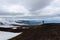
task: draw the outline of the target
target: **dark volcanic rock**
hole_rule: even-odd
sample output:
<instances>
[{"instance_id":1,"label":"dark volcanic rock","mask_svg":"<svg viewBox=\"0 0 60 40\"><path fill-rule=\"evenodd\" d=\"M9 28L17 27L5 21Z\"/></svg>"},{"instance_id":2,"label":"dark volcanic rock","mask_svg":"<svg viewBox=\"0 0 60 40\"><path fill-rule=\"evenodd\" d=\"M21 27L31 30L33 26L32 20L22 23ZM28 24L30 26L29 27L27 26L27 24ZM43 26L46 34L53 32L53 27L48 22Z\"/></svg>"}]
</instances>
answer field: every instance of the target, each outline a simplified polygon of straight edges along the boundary
<instances>
[{"instance_id":1,"label":"dark volcanic rock","mask_svg":"<svg viewBox=\"0 0 60 40\"><path fill-rule=\"evenodd\" d=\"M11 39L8 40L60 40L60 24L58 23L55 24L53 23L50 24L44 24L39 26L38 25L36 29L32 29L28 31L28 30L22 33L22 34L15 37Z\"/></svg>"}]
</instances>

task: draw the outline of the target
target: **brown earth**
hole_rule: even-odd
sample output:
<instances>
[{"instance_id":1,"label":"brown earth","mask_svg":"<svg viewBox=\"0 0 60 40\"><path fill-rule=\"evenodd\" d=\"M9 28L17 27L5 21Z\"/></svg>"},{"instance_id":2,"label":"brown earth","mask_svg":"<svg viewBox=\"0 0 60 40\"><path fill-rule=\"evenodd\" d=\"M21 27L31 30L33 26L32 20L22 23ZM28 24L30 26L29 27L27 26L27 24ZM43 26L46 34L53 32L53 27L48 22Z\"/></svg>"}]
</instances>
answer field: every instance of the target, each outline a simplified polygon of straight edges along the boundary
<instances>
[{"instance_id":1,"label":"brown earth","mask_svg":"<svg viewBox=\"0 0 60 40\"><path fill-rule=\"evenodd\" d=\"M23 31L23 33L13 38L9 39L10 40L60 40L60 23L47 23L49 24L44 24L36 26L34 27L36 28L28 29L27 31Z\"/></svg>"}]
</instances>

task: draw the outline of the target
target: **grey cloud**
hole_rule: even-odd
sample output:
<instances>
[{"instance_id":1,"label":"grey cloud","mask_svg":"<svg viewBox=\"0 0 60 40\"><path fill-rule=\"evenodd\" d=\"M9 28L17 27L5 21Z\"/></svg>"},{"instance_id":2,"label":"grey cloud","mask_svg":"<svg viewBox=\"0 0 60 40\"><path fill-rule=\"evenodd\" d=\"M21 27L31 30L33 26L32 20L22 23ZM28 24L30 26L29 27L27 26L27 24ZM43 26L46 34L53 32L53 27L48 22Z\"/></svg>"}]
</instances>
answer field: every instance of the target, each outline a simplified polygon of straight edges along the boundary
<instances>
[{"instance_id":1,"label":"grey cloud","mask_svg":"<svg viewBox=\"0 0 60 40\"><path fill-rule=\"evenodd\" d=\"M52 3L50 2L54 0L41 0L35 3L36 4L31 4L30 7L31 7L30 11L30 15L37 15L37 16L42 12L40 11L40 13L36 12L38 10L41 10L46 7L50 5L48 4Z\"/></svg>"},{"instance_id":2,"label":"grey cloud","mask_svg":"<svg viewBox=\"0 0 60 40\"><path fill-rule=\"evenodd\" d=\"M24 13L11 13L3 11L0 10L0 15L6 15L4 16L11 15L24 15Z\"/></svg>"},{"instance_id":3,"label":"grey cloud","mask_svg":"<svg viewBox=\"0 0 60 40\"><path fill-rule=\"evenodd\" d=\"M41 14L41 10L44 8L50 5L49 4L52 2L52 0L1 0L1 2L0 2L1 4L0 4L1 7L2 5L22 5L31 12L30 13L29 12L27 16L19 17L17 16L17 18L20 18L20 19L44 19L44 18L51 18L56 16L59 16L58 14L57 15L55 15L56 13L54 15L50 15L50 16L49 15L45 15L45 16L40 15ZM0 7L0 15L24 15L25 13L15 13L15 14L13 13L6 12L4 10L2 10L2 8ZM36 12L37 10L40 10L40 12ZM30 17L29 15L31 15ZM34 17L33 15L35 15ZM1 10L2 10L2 11ZM46 10L47 11L47 10ZM44 14L44 13L43 13ZM46 14L46 13L45 14ZM12 16L13 17L13 16Z\"/></svg>"},{"instance_id":4,"label":"grey cloud","mask_svg":"<svg viewBox=\"0 0 60 40\"><path fill-rule=\"evenodd\" d=\"M52 0L1 0L1 4L9 4L7 5L15 4L20 5L20 4L24 6L31 11L38 10L36 9L41 9L48 5Z\"/></svg>"},{"instance_id":5,"label":"grey cloud","mask_svg":"<svg viewBox=\"0 0 60 40\"><path fill-rule=\"evenodd\" d=\"M38 10L44 8L48 5L50 5L48 4L52 1L50 0L41 0L41 2L38 2L33 5L31 11Z\"/></svg>"},{"instance_id":6,"label":"grey cloud","mask_svg":"<svg viewBox=\"0 0 60 40\"><path fill-rule=\"evenodd\" d=\"M31 11L32 11L44 8L45 6L49 5L49 3L53 0L2 0L1 2L2 4L6 4L11 5L12 4L23 5L24 6Z\"/></svg>"},{"instance_id":7,"label":"grey cloud","mask_svg":"<svg viewBox=\"0 0 60 40\"><path fill-rule=\"evenodd\" d=\"M33 11L44 8L45 6L49 5L49 3L53 0L34 0L26 1L28 0L25 1L23 0L23 5L24 5L31 11ZM29 3L28 4L28 2L29 2Z\"/></svg>"}]
</instances>

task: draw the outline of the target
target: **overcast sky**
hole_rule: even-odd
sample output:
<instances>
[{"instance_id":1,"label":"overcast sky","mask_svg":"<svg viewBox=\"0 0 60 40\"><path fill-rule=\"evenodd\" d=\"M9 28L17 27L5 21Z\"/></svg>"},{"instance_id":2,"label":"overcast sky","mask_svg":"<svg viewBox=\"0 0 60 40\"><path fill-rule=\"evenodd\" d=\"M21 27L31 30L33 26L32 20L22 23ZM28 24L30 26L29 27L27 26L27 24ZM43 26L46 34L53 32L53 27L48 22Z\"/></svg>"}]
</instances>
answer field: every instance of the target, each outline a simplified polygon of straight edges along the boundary
<instances>
[{"instance_id":1,"label":"overcast sky","mask_svg":"<svg viewBox=\"0 0 60 40\"><path fill-rule=\"evenodd\" d=\"M17 19L15 18L20 19L46 19L51 20L52 19L57 20L55 19L60 19L60 0L0 0L0 19L2 19L6 17L8 18L9 16L9 18L12 17L12 19Z\"/></svg>"}]
</instances>

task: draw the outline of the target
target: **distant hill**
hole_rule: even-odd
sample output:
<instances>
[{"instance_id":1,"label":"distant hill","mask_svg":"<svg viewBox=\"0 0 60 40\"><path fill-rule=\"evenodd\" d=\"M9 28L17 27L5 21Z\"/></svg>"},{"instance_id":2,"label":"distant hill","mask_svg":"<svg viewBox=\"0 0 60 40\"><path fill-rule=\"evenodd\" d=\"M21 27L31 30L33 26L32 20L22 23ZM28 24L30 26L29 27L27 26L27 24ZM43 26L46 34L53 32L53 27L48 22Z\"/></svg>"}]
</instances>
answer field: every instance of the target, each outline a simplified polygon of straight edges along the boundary
<instances>
[{"instance_id":1,"label":"distant hill","mask_svg":"<svg viewBox=\"0 0 60 40\"><path fill-rule=\"evenodd\" d=\"M30 20L19 20L14 22L19 23L31 24L40 24L41 22L42 21Z\"/></svg>"}]
</instances>

